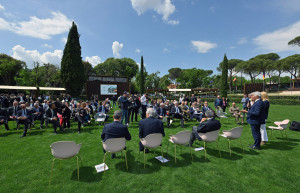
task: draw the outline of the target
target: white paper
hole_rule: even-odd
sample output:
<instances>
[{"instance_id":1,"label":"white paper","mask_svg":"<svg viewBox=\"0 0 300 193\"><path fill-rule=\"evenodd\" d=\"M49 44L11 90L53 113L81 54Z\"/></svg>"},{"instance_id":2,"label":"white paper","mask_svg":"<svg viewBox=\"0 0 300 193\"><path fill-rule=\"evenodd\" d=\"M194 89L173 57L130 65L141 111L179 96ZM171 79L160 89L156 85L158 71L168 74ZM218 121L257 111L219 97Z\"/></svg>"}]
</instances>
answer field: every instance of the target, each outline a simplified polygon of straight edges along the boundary
<instances>
[{"instance_id":1,"label":"white paper","mask_svg":"<svg viewBox=\"0 0 300 193\"><path fill-rule=\"evenodd\" d=\"M156 158L156 159L163 163L164 162L165 163L169 161L169 160L161 156L158 156L154 158Z\"/></svg>"},{"instance_id":2,"label":"white paper","mask_svg":"<svg viewBox=\"0 0 300 193\"><path fill-rule=\"evenodd\" d=\"M104 163L100 164L95 166L97 173L103 172L104 170L104 164L105 166L105 170L108 170L109 169L107 165Z\"/></svg>"},{"instance_id":3,"label":"white paper","mask_svg":"<svg viewBox=\"0 0 300 193\"><path fill-rule=\"evenodd\" d=\"M204 150L204 147L198 147L200 148L196 148L193 150L198 151Z\"/></svg>"},{"instance_id":4,"label":"white paper","mask_svg":"<svg viewBox=\"0 0 300 193\"><path fill-rule=\"evenodd\" d=\"M224 134L220 134L220 136L227 138L228 137Z\"/></svg>"}]
</instances>

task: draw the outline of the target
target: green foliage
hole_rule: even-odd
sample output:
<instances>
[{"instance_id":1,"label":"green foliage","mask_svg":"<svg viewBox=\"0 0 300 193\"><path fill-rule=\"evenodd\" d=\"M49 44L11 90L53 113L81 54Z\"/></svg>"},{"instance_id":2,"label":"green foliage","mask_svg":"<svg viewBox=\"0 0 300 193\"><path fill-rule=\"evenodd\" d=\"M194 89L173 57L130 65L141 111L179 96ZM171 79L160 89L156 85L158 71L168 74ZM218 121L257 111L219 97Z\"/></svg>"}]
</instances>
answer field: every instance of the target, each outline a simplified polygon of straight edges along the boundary
<instances>
[{"instance_id":1,"label":"green foliage","mask_svg":"<svg viewBox=\"0 0 300 193\"><path fill-rule=\"evenodd\" d=\"M160 78L159 84L159 88L162 89L168 89L168 88L171 83L170 78L169 80L169 75L168 74L164 75L164 76Z\"/></svg>"},{"instance_id":2,"label":"green foliage","mask_svg":"<svg viewBox=\"0 0 300 193\"><path fill-rule=\"evenodd\" d=\"M173 81L176 81L177 78L180 77L182 70L179 68L172 68L168 70L169 74L169 78Z\"/></svg>"},{"instance_id":3,"label":"green foliage","mask_svg":"<svg viewBox=\"0 0 300 193\"><path fill-rule=\"evenodd\" d=\"M179 84L180 82L180 88L196 88L201 87L209 80L205 79L212 74L212 71L205 70L201 69L193 68L191 69L182 69L180 75L176 80Z\"/></svg>"},{"instance_id":4,"label":"green foliage","mask_svg":"<svg viewBox=\"0 0 300 193\"><path fill-rule=\"evenodd\" d=\"M283 59L283 66L284 70L290 73L293 77L293 78L297 78L299 76L300 66L300 55L298 54L294 54L296 55L292 55L287 57Z\"/></svg>"},{"instance_id":5,"label":"green foliage","mask_svg":"<svg viewBox=\"0 0 300 193\"><path fill-rule=\"evenodd\" d=\"M93 67L89 62L83 61L82 62L85 70L85 74L88 79L88 76L91 76L96 75L96 74Z\"/></svg>"},{"instance_id":6,"label":"green foliage","mask_svg":"<svg viewBox=\"0 0 300 193\"><path fill-rule=\"evenodd\" d=\"M104 61L105 62L98 64L99 65L95 66L94 71L97 75L118 76L125 76L129 78L130 79L134 77L138 71L138 66L134 60L130 58L120 58L122 59L116 58L109 58Z\"/></svg>"},{"instance_id":7,"label":"green foliage","mask_svg":"<svg viewBox=\"0 0 300 193\"><path fill-rule=\"evenodd\" d=\"M144 69L144 65L143 56L141 56L141 61L140 74L140 78L139 76L140 80L139 80L140 82L140 94L144 94L145 92L145 80Z\"/></svg>"},{"instance_id":8,"label":"green foliage","mask_svg":"<svg viewBox=\"0 0 300 193\"><path fill-rule=\"evenodd\" d=\"M228 60L226 55L225 53L224 58L222 64L222 73L221 80L220 93L222 97L226 97L228 92Z\"/></svg>"},{"instance_id":9,"label":"green foliage","mask_svg":"<svg viewBox=\"0 0 300 193\"><path fill-rule=\"evenodd\" d=\"M288 42L288 45L300 46L300 36L298 36L296 37L292 40Z\"/></svg>"},{"instance_id":10,"label":"green foliage","mask_svg":"<svg viewBox=\"0 0 300 193\"><path fill-rule=\"evenodd\" d=\"M76 24L73 21L68 37L67 42L65 46L61 63L61 76L62 82L63 82L68 93L75 97L80 95L86 80L86 77L84 66L82 62L81 52L81 48L79 40L79 36Z\"/></svg>"},{"instance_id":11,"label":"green foliage","mask_svg":"<svg viewBox=\"0 0 300 193\"><path fill-rule=\"evenodd\" d=\"M158 75L160 73L158 70L157 72L149 74L146 79L145 83L145 87L149 89L152 89L159 88L160 78Z\"/></svg>"},{"instance_id":12,"label":"green foliage","mask_svg":"<svg viewBox=\"0 0 300 193\"><path fill-rule=\"evenodd\" d=\"M0 76L1 84L6 85L15 85L15 81L14 77L18 74L21 69L26 66L25 62L12 58L12 57L5 54L0 54Z\"/></svg>"}]
</instances>

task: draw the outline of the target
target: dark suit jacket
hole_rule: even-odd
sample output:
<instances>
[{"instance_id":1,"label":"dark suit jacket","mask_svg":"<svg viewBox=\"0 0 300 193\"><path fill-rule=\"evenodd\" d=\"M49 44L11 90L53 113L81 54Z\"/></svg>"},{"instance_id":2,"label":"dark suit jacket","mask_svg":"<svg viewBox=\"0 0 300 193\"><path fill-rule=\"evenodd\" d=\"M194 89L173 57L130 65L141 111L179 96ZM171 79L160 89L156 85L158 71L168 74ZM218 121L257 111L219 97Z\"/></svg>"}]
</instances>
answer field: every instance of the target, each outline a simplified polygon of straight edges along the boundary
<instances>
[{"instance_id":1,"label":"dark suit jacket","mask_svg":"<svg viewBox=\"0 0 300 193\"><path fill-rule=\"evenodd\" d=\"M193 115L195 111L194 111L193 107L190 107L190 114ZM200 111L197 112L200 113ZM197 109L197 108L196 107L196 109Z\"/></svg>"},{"instance_id":2,"label":"dark suit jacket","mask_svg":"<svg viewBox=\"0 0 300 193\"><path fill-rule=\"evenodd\" d=\"M209 109L211 109L211 107L207 106L208 107L203 106L202 109L202 113L205 114L205 112Z\"/></svg>"},{"instance_id":3,"label":"dark suit jacket","mask_svg":"<svg viewBox=\"0 0 300 193\"><path fill-rule=\"evenodd\" d=\"M265 120L269 119L268 118L268 116L269 108L270 104L268 100L264 100L266 101L263 101L265 109Z\"/></svg>"},{"instance_id":4,"label":"dark suit jacket","mask_svg":"<svg viewBox=\"0 0 300 193\"><path fill-rule=\"evenodd\" d=\"M4 109L0 108L0 120L4 119L4 122L7 123L8 119L8 112Z\"/></svg>"},{"instance_id":5,"label":"dark suit jacket","mask_svg":"<svg viewBox=\"0 0 300 193\"><path fill-rule=\"evenodd\" d=\"M103 106L101 105L98 110L99 113L103 112L102 111ZM105 114L109 113L108 112L108 109L105 107L104 106L105 110Z\"/></svg>"},{"instance_id":6,"label":"dark suit jacket","mask_svg":"<svg viewBox=\"0 0 300 193\"><path fill-rule=\"evenodd\" d=\"M222 107L222 99L216 99L214 104L215 108L218 106Z\"/></svg>"},{"instance_id":7,"label":"dark suit jacket","mask_svg":"<svg viewBox=\"0 0 300 193\"><path fill-rule=\"evenodd\" d=\"M139 123L139 137L142 138L143 138L150 134L157 133L161 133L164 137L165 135L164 131L163 122L161 120L151 117L150 117L146 119L142 119Z\"/></svg>"},{"instance_id":8,"label":"dark suit jacket","mask_svg":"<svg viewBox=\"0 0 300 193\"><path fill-rule=\"evenodd\" d=\"M258 99L252 106L248 112L247 117L247 122L250 124L254 124L252 125L259 124L265 124L265 106L262 100Z\"/></svg>"},{"instance_id":9,"label":"dark suit jacket","mask_svg":"<svg viewBox=\"0 0 300 193\"><path fill-rule=\"evenodd\" d=\"M31 117L31 112L27 109L25 109L26 115L29 120ZM23 112L22 108L21 111L20 109L17 113L17 117L21 117Z\"/></svg>"},{"instance_id":10,"label":"dark suit jacket","mask_svg":"<svg viewBox=\"0 0 300 193\"><path fill-rule=\"evenodd\" d=\"M43 116L45 112L44 111L42 107L37 108L39 109L39 111L41 114ZM36 113L37 112L35 108L32 108L31 112L34 113Z\"/></svg>"},{"instance_id":11,"label":"dark suit jacket","mask_svg":"<svg viewBox=\"0 0 300 193\"><path fill-rule=\"evenodd\" d=\"M51 119L52 117L51 108L50 108L46 111L46 115L48 119ZM53 111L53 117L59 118L57 116L57 111L55 108Z\"/></svg>"},{"instance_id":12,"label":"dark suit jacket","mask_svg":"<svg viewBox=\"0 0 300 193\"><path fill-rule=\"evenodd\" d=\"M125 137L126 140L131 140L131 136L129 132L127 127L119 122L120 121L114 121L114 122L104 125L103 131L101 135L102 140L105 141L110 138L120 138Z\"/></svg>"},{"instance_id":13,"label":"dark suit jacket","mask_svg":"<svg viewBox=\"0 0 300 193\"><path fill-rule=\"evenodd\" d=\"M197 128L197 131L200 133L204 133L212 131L219 130L221 127L220 121L213 118L210 119L205 122L202 123L201 122Z\"/></svg>"},{"instance_id":14,"label":"dark suit jacket","mask_svg":"<svg viewBox=\"0 0 300 193\"><path fill-rule=\"evenodd\" d=\"M171 113L174 113L175 115L176 111L176 107L174 105L171 109ZM180 107L178 105L179 113L182 113L182 111Z\"/></svg>"},{"instance_id":15,"label":"dark suit jacket","mask_svg":"<svg viewBox=\"0 0 300 193\"><path fill-rule=\"evenodd\" d=\"M14 106L13 106L9 108L8 111L9 116L13 116L14 110ZM20 109L21 110L19 106L17 106L17 113ZM16 115L17 117L17 114Z\"/></svg>"},{"instance_id":16,"label":"dark suit jacket","mask_svg":"<svg viewBox=\"0 0 300 193\"><path fill-rule=\"evenodd\" d=\"M62 111L62 117L66 118L70 118L71 116L71 111L66 105L62 105L61 108L64 109L65 107L65 111Z\"/></svg>"},{"instance_id":17,"label":"dark suit jacket","mask_svg":"<svg viewBox=\"0 0 300 193\"><path fill-rule=\"evenodd\" d=\"M157 112L158 116L166 116L166 108L157 107Z\"/></svg>"}]
</instances>

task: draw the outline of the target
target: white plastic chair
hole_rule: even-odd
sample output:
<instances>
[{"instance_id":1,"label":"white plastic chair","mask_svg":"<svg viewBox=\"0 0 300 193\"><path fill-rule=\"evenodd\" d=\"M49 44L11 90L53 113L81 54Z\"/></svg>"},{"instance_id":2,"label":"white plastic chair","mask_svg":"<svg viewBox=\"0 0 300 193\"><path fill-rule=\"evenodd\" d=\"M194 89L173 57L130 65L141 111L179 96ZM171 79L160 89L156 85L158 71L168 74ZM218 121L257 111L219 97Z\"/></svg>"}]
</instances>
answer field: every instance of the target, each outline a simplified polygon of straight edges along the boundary
<instances>
[{"instance_id":1,"label":"white plastic chair","mask_svg":"<svg viewBox=\"0 0 300 193\"><path fill-rule=\"evenodd\" d=\"M145 152L146 148L148 149L152 149L156 148L160 146L161 147L161 151L162 157L163 159L163 153L161 144L162 140L162 134L160 133L152 133L154 134L150 134L145 137L146 138L141 138L140 140L142 144L144 147L144 169L145 167L145 163L146 157ZM139 153L140 155L140 150ZM164 164L164 159L163 162Z\"/></svg>"},{"instance_id":2,"label":"white plastic chair","mask_svg":"<svg viewBox=\"0 0 300 193\"><path fill-rule=\"evenodd\" d=\"M49 185L51 184L52 174L54 165L54 161L57 159L62 160L71 158L76 157L77 159L77 167L78 181L79 179L79 171L78 158L77 154L79 153L81 146L81 144L76 144L75 142L71 141L57 141L59 142L55 142L50 145L51 151L54 158L52 162L52 166L50 178ZM82 164L82 159L81 162Z\"/></svg>"},{"instance_id":3,"label":"white plastic chair","mask_svg":"<svg viewBox=\"0 0 300 193\"><path fill-rule=\"evenodd\" d=\"M220 130L217 130L213 131L205 133L198 133L204 143L205 157L206 160L206 152L207 144L205 143L217 142L217 149L218 147L220 158L221 156L221 155L218 143L218 138Z\"/></svg>"},{"instance_id":4,"label":"white plastic chair","mask_svg":"<svg viewBox=\"0 0 300 193\"><path fill-rule=\"evenodd\" d=\"M277 127L273 126L268 126L269 129L271 129L271 139L272 137L272 132L273 130L277 130L281 131L282 138L284 138L283 135L282 131L286 130L285 131L286 138L288 141L288 137L287 134L286 129L290 121L289 119L286 119L282 121L277 121L273 123L276 125L277 125Z\"/></svg>"},{"instance_id":5,"label":"white plastic chair","mask_svg":"<svg viewBox=\"0 0 300 193\"><path fill-rule=\"evenodd\" d=\"M174 154L175 160L175 164L176 162L176 145L189 145L190 135L191 137L191 131L183 131L179 132L175 135L170 135L170 137L167 147L167 153L168 151L169 144L170 142L174 144L175 150L175 156ZM190 149L189 147L190 151L190 153L193 161L192 151L191 150L191 146Z\"/></svg>"},{"instance_id":6,"label":"white plastic chair","mask_svg":"<svg viewBox=\"0 0 300 193\"><path fill-rule=\"evenodd\" d=\"M104 114L97 112L96 114L95 112L94 119L95 119L94 124L94 130L95 128L96 122L100 122L98 123L103 122L104 122L106 117L106 114Z\"/></svg>"},{"instance_id":7,"label":"white plastic chair","mask_svg":"<svg viewBox=\"0 0 300 193\"><path fill-rule=\"evenodd\" d=\"M241 138L240 138L242 133L243 127L236 127L230 130L222 130L223 134L221 134L219 135L228 139L228 146L230 153L230 157L231 155L231 140L238 139L240 139L240 142L244 153L244 149L242 143Z\"/></svg>"},{"instance_id":8,"label":"white plastic chair","mask_svg":"<svg viewBox=\"0 0 300 193\"><path fill-rule=\"evenodd\" d=\"M127 160L126 153L126 148L125 150L126 144L126 140L123 136L123 138L111 138L107 139L104 143L102 140L103 148L106 152L104 155L104 160L103 158L104 166L104 173L105 171L105 162L106 154L109 153L115 153L125 151L125 157L127 172L128 170Z\"/></svg>"}]
</instances>

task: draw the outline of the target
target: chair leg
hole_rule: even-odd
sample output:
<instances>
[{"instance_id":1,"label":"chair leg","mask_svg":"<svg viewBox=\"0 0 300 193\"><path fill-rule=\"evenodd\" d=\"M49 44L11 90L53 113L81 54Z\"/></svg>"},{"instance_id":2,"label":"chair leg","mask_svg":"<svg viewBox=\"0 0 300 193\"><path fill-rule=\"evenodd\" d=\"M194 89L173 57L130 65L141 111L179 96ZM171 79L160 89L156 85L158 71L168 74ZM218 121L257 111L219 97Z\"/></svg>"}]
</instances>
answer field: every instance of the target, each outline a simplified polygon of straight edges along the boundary
<instances>
[{"instance_id":1,"label":"chair leg","mask_svg":"<svg viewBox=\"0 0 300 193\"><path fill-rule=\"evenodd\" d=\"M163 162L164 165L164 160L162 147L161 145L161 151Z\"/></svg>"},{"instance_id":2,"label":"chair leg","mask_svg":"<svg viewBox=\"0 0 300 193\"><path fill-rule=\"evenodd\" d=\"M77 168L78 180L79 182L79 167L78 160L78 156L76 156L77 160Z\"/></svg>"},{"instance_id":3,"label":"chair leg","mask_svg":"<svg viewBox=\"0 0 300 193\"><path fill-rule=\"evenodd\" d=\"M283 135L282 130L280 130L280 132L282 136L282 138L284 138Z\"/></svg>"},{"instance_id":4,"label":"chair leg","mask_svg":"<svg viewBox=\"0 0 300 193\"><path fill-rule=\"evenodd\" d=\"M51 184L52 174L53 172L54 162L56 158L54 158L52 162L52 167L50 176L49 185Z\"/></svg>"},{"instance_id":5,"label":"chair leg","mask_svg":"<svg viewBox=\"0 0 300 193\"><path fill-rule=\"evenodd\" d=\"M288 140L287 130L285 130L286 139Z\"/></svg>"},{"instance_id":6,"label":"chair leg","mask_svg":"<svg viewBox=\"0 0 300 193\"><path fill-rule=\"evenodd\" d=\"M174 159L175 157L175 164L176 162L176 144L174 144L175 150Z\"/></svg>"},{"instance_id":7,"label":"chair leg","mask_svg":"<svg viewBox=\"0 0 300 193\"><path fill-rule=\"evenodd\" d=\"M228 139L228 143L230 155L231 157L231 144L229 143L231 143L230 139Z\"/></svg>"},{"instance_id":8,"label":"chair leg","mask_svg":"<svg viewBox=\"0 0 300 193\"><path fill-rule=\"evenodd\" d=\"M80 154L79 156L81 163L81 167L83 164L82 163L82 159Z\"/></svg>"},{"instance_id":9,"label":"chair leg","mask_svg":"<svg viewBox=\"0 0 300 193\"><path fill-rule=\"evenodd\" d=\"M206 159L206 142L204 142L204 146L205 156L205 161Z\"/></svg>"},{"instance_id":10,"label":"chair leg","mask_svg":"<svg viewBox=\"0 0 300 193\"><path fill-rule=\"evenodd\" d=\"M169 145L170 142L168 141L166 155L168 153L168 149Z\"/></svg>"},{"instance_id":11,"label":"chair leg","mask_svg":"<svg viewBox=\"0 0 300 193\"><path fill-rule=\"evenodd\" d=\"M107 152L104 154L103 162L104 164L104 175L105 173L105 168L106 170L105 164L105 160Z\"/></svg>"},{"instance_id":12,"label":"chair leg","mask_svg":"<svg viewBox=\"0 0 300 193\"><path fill-rule=\"evenodd\" d=\"M193 161L192 148L193 147L189 146L191 157L192 157L192 161Z\"/></svg>"},{"instance_id":13,"label":"chair leg","mask_svg":"<svg viewBox=\"0 0 300 193\"><path fill-rule=\"evenodd\" d=\"M220 158L221 156L221 155L219 147L219 137L217 141L217 147L219 152Z\"/></svg>"},{"instance_id":14,"label":"chair leg","mask_svg":"<svg viewBox=\"0 0 300 193\"><path fill-rule=\"evenodd\" d=\"M127 172L128 170L128 166L126 153L128 152L125 150L125 157Z\"/></svg>"},{"instance_id":15,"label":"chair leg","mask_svg":"<svg viewBox=\"0 0 300 193\"><path fill-rule=\"evenodd\" d=\"M240 137L240 142L242 147L243 153L244 151L244 150L241 138Z\"/></svg>"},{"instance_id":16,"label":"chair leg","mask_svg":"<svg viewBox=\"0 0 300 193\"><path fill-rule=\"evenodd\" d=\"M145 156L145 147L144 150L144 169L145 167L145 159L146 161Z\"/></svg>"},{"instance_id":17,"label":"chair leg","mask_svg":"<svg viewBox=\"0 0 300 193\"><path fill-rule=\"evenodd\" d=\"M271 137L270 137L272 140L272 133L273 129L271 129Z\"/></svg>"}]
</instances>

